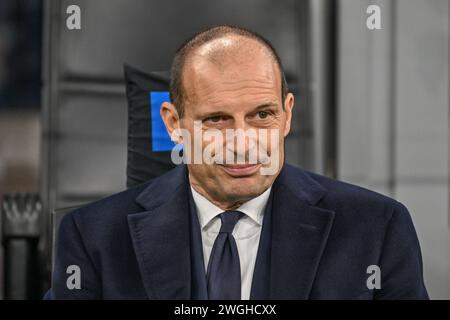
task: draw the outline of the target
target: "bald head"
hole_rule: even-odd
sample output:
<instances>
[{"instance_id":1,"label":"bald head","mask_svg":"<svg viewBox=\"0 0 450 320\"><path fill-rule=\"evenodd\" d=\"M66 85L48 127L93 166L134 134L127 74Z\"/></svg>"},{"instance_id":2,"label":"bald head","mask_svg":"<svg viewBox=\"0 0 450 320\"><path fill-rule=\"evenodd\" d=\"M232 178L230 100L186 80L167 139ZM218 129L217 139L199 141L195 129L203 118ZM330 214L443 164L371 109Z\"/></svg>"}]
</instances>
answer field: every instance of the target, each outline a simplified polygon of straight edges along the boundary
<instances>
[{"instance_id":1,"label":"bald head","mask_svg":"<svg viewBox=\"0 0 450 320\"><path fill-rule=\"evenodd\" d=\"M230 26L218 26L206 30L197 34L193 37L185 42L177 51L174 58L171 72L170 95L172 102L175 106L180 117L184 117L184 109L186 100L194 97L188 97L185 77L185 73L189 70L201 69L203 65L207 64L214 65L219 74L227 71L227 65L240 66L242 71L245 72L245 68L251 67L254 61L264 61L268 68L274 67L279 75L282 101L282 106L288 91L287 84L285 78L280 59L273 47L266 39L251 31L242 28ZM189 90L189 95L193 94L192 90ZM261 59L254 59L257 57Z\"/></svg>"}]
</instances>

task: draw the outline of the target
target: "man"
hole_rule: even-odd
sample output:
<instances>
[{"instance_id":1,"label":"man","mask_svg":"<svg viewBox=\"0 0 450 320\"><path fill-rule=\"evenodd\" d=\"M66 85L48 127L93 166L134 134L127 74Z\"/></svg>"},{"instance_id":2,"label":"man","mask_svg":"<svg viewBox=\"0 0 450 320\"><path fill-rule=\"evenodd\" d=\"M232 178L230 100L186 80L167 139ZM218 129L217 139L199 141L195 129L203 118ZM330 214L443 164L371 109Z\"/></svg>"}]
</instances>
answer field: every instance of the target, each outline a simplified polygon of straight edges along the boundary
<instances>
[{"instance_id":1,"label":"man","mask_svg":"<svg viewBox=\"0 0 450 320\"><path fill-rule=\"evenodd\" d=\"M177 51L172 67L171 102L161 105L161 114L168 132L176 142L184 145L185 162L169 172L144 184L86 206L65 216L60 226L52 292L53 298L104 299L428 299L422 275L422 262L419 244L409 213L401 203L371 191L296 168L284 163L284 140L290 129L295 96L288 92L280 60L270 44L255 33L236 27L218 26L198 34L188 41ZM257 133L253 136L246 133L241 148L235 146L236 136L221 138L228 130ZM215 147L210 154L204 152L212 140L206 137L207 132L216 134ZM191 138L200 132L200 161L196 161L198 144ZM232 152L232 161L225 161L218 156ZM255 145L258 149L255 162L249 161Z\"/></svg>"}]
</instances>

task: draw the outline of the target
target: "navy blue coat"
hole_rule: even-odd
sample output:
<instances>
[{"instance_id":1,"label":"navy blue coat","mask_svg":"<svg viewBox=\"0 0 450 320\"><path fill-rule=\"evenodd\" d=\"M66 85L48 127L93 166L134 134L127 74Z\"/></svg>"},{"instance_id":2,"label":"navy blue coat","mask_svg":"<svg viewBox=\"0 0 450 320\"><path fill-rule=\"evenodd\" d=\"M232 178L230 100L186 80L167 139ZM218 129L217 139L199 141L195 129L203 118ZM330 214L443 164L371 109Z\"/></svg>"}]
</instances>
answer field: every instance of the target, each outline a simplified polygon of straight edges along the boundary
<instances>
[{"instance_id":1,"label":"navy blue coat","mask_svg":"<svg viewBox=\"0 0 450 320\"><path fill-rule=\"evenodd\" d=\"M284 164L282 171L273 184L272 193L273 198L270 246L270 271L266 278L268 289L268 299L428 299L428 294L424 285L420 247L410 215L404 205L390 198L368 190ZM189 201L187 169L185 165L181 165L167 173L138 186L95 202L69 213L64 217L59 229L53 282L50 296L55 299L190 299L192 295L190 230L189 225ZM81 289L68 289L67 280L70 275L66 272L69 265L79 265L81 274ZM374 273L367 268L372 265L379 266L381 273L379 289L367 286L368 278Z\"/></svg>"}]
</instances>

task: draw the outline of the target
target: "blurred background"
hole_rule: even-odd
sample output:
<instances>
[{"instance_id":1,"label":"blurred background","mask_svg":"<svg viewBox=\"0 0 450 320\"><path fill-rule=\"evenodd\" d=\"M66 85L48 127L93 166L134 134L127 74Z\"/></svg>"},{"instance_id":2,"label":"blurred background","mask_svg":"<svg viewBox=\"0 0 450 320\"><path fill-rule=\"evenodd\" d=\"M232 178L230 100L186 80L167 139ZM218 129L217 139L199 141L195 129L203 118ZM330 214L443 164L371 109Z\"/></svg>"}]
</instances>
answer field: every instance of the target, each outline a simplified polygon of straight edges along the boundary
<instances>
[{"instance_id":1,"label":"blurred background","mask_svg":"<svg viewBox=\"0 0 450 320\"><path fill-rule=\"evenodd\" d=\"M219 24L236 24L257 31L271 41L281 56L290 88L296 95L293 128L286 142L287 161L310 170L369 188L395 198L409 207L422 246L425 280L431 299L450 299L450 180L449 171L450 117L449 82L450 8L448 0L281 0L176 1L136 0L0 0L0 200L1 206L0 299L39 299L50 285L55 216L65 208L84 204L126 188L127 152L127 105L123 68L124 62L147 72L169 70L174 52L183 40L206 27ZM369 30L366 25L368 5L377 5L381 10L381 30ZM68 30L66 23L68 6L74 4L81 8L81 29Z\"/></svg>"}]
</instances>

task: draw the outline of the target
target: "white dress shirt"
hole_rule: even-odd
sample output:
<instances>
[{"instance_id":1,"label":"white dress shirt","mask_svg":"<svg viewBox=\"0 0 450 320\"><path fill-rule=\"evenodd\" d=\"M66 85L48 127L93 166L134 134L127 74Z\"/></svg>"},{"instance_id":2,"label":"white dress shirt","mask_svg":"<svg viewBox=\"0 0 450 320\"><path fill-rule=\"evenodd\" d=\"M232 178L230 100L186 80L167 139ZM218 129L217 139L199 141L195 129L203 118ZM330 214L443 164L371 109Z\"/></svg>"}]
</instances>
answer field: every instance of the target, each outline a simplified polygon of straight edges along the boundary
<instances>
[{"instance_id":1,"label":"white dress shirt","mask_svg":"<svg viewBox=\"0 0 450 320\"><path fill-rule=\"evenodd\" d=\"M271 191L271 186L266 191L259 196L244 203L236 210L243 212L245 215L238 220L232 233L235 239L239 255L241 274L241 300L249 300L250 296L252 281L254 271L262 225L265 208ZM201 230L205 268L206 273L212 247L221 227L221 221L219 215L225 211L212 203L202 195L196 191L191 187L192 193L196 208Z\"/></svg>"}]
</instances>

